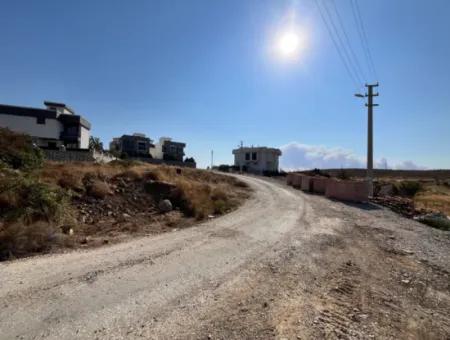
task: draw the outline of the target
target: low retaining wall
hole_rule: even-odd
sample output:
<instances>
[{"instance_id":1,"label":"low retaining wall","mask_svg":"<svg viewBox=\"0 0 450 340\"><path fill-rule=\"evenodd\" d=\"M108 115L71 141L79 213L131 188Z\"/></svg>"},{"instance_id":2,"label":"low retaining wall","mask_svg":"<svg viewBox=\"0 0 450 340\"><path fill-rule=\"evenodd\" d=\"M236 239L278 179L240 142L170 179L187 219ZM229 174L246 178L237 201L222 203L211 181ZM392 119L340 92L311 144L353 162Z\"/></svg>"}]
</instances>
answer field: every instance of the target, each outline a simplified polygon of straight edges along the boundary
<instances>
[{"instance_id":1,"label":"low retaining wall","mask_svg":"<svg viewBox=\"0 0 450 340\"><path fill-rule=\"evenodd\" d=\"M311 191L311 185L312 177L308 176L302 176L301 181L301 190L304 191Z\"/></svg>"},{"instance_id":2,"label":"low retaining wall","mask_svg":"<svg viewBox=\"0 0 450 340\"><path fill-rule=\"evenodd\" d=\"M328 178L316 177L312 177L311 182L311 191L315 193L321 194L325 194L327 186L327 184L329 180Z\"/></svg>"},{"instance_id":3,"label":"low retaining wall","mask_svg":"<svg viewBox=\"0 0 450 340\"><path fill-rule=\"evenodd\" d=\"M326 188L325 197L332 198L340 200L356 202L369 202L369 182L365 181L341 181L330 179L327 184Z\"/></svg>"},{"instance_id":4,"label":"low retaining wall","mask_svg":"<svg viewBox=\"0 0 450 340\"><path fill-rule=\"evenodd\" d=\"M134 158L134 157L130 159L133 159L152 164L163 164L173 166L183 167L196 168L196 163L192 162L174 161L164 160L152 158Z\"/></svg>"},{"instance_id":5,"label":"low retaining wall","mask_svg":"<svg viewBox=\"0 0 450 340\"><path fill-rule=\"evenodd\" d=\"M295 175L296 174L290 173L289 172L286 176L286 184L289 185L293 185L293 179Z\"/></svg>"},{"instance_id":6,"label":"low retaining wall","mask_svg":"<svg viewBox=\"0 0 450 340\"><path fill-rule=\"evenodd\" d=\"M296 173L289 173L286 180L288 185L290 185L303 191L311 192L321 194L325 194L326 197L344 201L359 202L369 202L370 183L366 181L362 181L340 180L322 177L309 176Z\"/></svg>"},{"instance_id":7,"label":"low retaining wall","mask_svg":"<svg viewBox=\"0 0 450 340\"><path fill-rule=\"evenodd\" d=\"M65 151L59 150L43 149L44 154L46 159L53 161L64 162L94 162L93 153L89 150L67 150Z\"/></svg>"},{"instance_id":8,"label":"low retaining wall","mask_svg":"<svg viewBox=\"0 0 450 340\"><path fill-rule=\"evenodd\" d=\"M292 182L292 186L295 188L301 188L302 178L303 176L299 174L293 174Z\"/></svg>"}]
</instances>

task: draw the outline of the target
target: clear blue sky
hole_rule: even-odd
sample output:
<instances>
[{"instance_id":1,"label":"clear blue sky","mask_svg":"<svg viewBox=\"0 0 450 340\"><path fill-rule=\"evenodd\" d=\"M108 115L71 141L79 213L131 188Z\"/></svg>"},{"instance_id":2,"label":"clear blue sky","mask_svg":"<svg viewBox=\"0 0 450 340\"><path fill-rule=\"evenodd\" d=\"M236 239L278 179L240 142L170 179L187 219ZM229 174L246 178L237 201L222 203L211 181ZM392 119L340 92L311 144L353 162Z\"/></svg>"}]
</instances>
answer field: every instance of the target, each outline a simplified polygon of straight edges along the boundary
<instances>
[{"instance_id":1,"label":"clear blue sky","mask_svg":"<svg viewBox=\"0 0 450 340\"><path fill-rule=\"evenodd\" d=\"M363 102L353 96L355 89L340 60L313 0L283 1L256 0L178 1L135 0L131 1L99 0L62 1L58 0L10 1L2 0L0 15L2 26L0 33L0 103L41 107L44 99L66 102L93 124L92 135L99 136L107 146L113 136L142 131L154 139L167 135L187 143L187 156L193 156L202 167L208 165L211 148L215 153L215 163L232 163L231 150L242 140L249 145L281 146L295 142L307 145L350 150L357 158L366 154L366 116ZM450 97L448 88L450 77L450 0L385 0L359 1L381 87L375 117L375 158L396 162L408 160L429 168L450 168ZM282 27L287 14L291 12L307 34L308 43L298 62L281 62L268 52L275 31ZM335 0L356 50L360 46L348 0ZM361 51L360 62L366 62Z\"/></svg>"}]
</instances>

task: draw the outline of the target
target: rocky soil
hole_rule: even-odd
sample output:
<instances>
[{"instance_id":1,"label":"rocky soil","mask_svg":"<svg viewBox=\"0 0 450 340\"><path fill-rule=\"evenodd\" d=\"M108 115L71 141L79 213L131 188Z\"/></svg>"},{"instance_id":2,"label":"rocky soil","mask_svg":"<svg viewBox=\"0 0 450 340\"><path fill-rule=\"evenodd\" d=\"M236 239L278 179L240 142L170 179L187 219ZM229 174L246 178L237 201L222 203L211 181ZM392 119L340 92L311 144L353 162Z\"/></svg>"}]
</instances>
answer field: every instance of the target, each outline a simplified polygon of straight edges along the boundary
<instances>
[{"instance_id":1,"label":"rocky soil","mask_svg":"<svg viewBox=\"0 0 450 340\"><path fill-rule=\"evenodd\" d=\"M0 300L2 304L0 311L0 339L143 339L450 339L450 234L402 217L385 208L373 205L357 205L331 201L321 196L309 195L275 182L244 176L245 181L254 189L254 195L238 210L195 227L100 248L66 254L38 257L0 264Z\"/></svg>"}]
</instances>

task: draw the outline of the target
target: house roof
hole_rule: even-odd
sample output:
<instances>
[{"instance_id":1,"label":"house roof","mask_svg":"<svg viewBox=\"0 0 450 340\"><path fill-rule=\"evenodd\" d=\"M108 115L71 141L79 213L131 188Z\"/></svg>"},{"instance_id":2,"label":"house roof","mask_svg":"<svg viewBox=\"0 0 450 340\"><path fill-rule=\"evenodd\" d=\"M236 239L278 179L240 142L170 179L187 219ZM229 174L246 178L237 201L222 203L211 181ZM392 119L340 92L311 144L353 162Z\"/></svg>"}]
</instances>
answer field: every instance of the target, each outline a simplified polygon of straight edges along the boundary
<instances>
[{"instance_id":1,"label":"house roof","mask_svg":"<svg viewBox=\"0 0 450 340\"><path fill-rule=\"evenodd\" d=\"M0 114L4 114L22 116L26 116L40 118L56 119L57 115L55 111L44 109L33 108L27 107L23 107L8 105L4 105L0 104Z\"/></svg>"},{"instance_id":2,"label":"house roof","mask_svg":"<svg viewBox=\"0 0 450 340\"><path fill-rule=\"evenodd\" d=\"M282 153L281 150L276 148L262 147L240 147L240 148L232 150L233 155L234 154L250 152L257 152L259 151L276 153L279 157Z\"/></svg>"},{"instance_id":3,"label":"house roof","mask_svg":"<svg viewBox=\"0 0 450 340\"><path fill-rule=\"evenodd\" d=\"M186 147L186 144L181 142L178 142L170 140L164 140L163 145L173 145L178 146L183 148Z\"/></svg>"},{"instance_id":4,"label":"house roof","mask_svg":"<svg viewBox=\"0 0 450 340\"><path fill-rule=\"evenodd\" d=\"M64 108L71 112L72 114L76 114L74 110L65 104L63 103L54 102L50 101L44 101L44 105L52 107L59 107Z\"/></svg>"},{"instance_id":5,"label":"house roof","mask_svg":"<svg viewBox=\"0 0 450 340\"><path fill-rule=\"evenodd\" d=\"M58 115L54 110L35 108L6 105L0 104L0 114L33 117L44 119L55 119L60 121L64 124L65 123L70 123L79 124L89 130L91 129L91 124L85 119L79 115L61 114Z\"/></svg>"}]
</instances>

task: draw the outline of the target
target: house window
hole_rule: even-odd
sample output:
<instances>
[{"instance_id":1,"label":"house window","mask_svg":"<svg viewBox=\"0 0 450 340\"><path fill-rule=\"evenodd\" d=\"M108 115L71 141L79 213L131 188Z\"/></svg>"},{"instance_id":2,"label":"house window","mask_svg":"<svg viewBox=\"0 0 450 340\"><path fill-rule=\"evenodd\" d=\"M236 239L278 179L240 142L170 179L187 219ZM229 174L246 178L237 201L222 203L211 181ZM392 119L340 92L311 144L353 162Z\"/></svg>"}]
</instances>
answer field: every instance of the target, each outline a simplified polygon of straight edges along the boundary
<instances>
[{"instance_id":1,"label":"house window","mask_svg":"<svg viewBox=\"0 0 450 340\"><path fill-rule=\"evenodd\" d=\"M257 159L257 154L258 153L254 152L252 154L252 160L256 161Z\"/></svg>"},{"instance_id":2,"label":"house window","mask_svg":"<svg viewBox=\"0 0 450 340\"><path fill-rule=\"evenodd\" d=\"M45 117L39 116L37 118L37 124L45 125Z\"/></svg>"},{"instance_id":3,"label":"house window","mask_svg":"<svg viewBox=\"0 0 450 340\"><path fill-rule=\"evenodd\" d=\"M145 151L146 149L146 143L144 142L138 142L138 150L141 151Z\"/></svg>"},{"instance_id":4,"label":"house window","mask_svg":"<svg viewBox=\"0 0 450 340\"><path fill-rule=\"evenodd\" d=\"M245 156L245 160L248 161L250 160L250 153L246 153Z\"/></svg>"}]
</instances>

